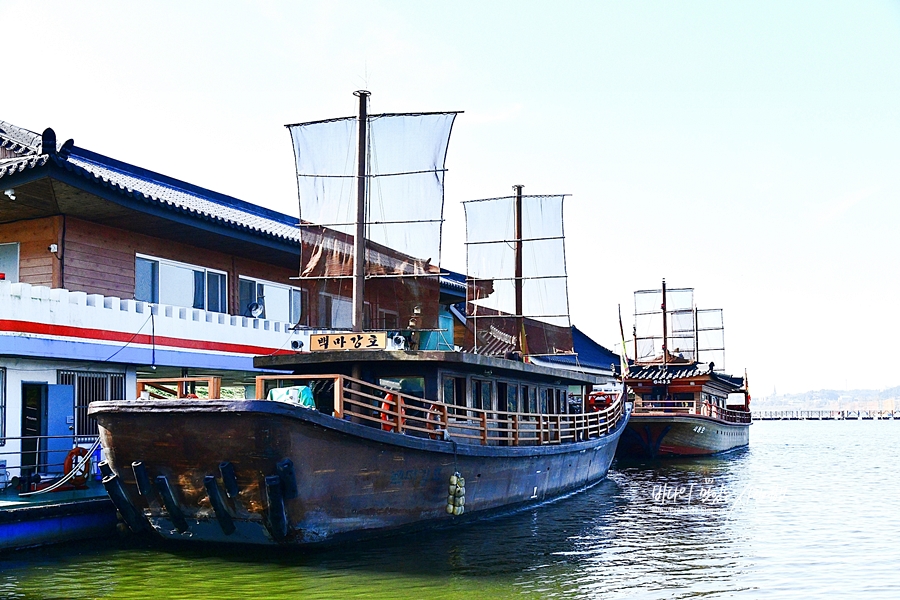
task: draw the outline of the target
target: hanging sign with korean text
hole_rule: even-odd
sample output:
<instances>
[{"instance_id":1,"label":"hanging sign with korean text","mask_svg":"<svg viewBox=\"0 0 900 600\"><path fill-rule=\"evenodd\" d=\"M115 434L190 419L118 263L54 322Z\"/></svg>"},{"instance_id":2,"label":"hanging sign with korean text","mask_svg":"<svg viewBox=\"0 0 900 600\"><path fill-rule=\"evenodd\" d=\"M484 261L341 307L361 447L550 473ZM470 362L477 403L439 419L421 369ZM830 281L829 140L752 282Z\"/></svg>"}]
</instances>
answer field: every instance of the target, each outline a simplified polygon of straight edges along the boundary
<instances>
[{"instance_id":1,"label":"hanging sign with korean text","mask_svg":"<svg viewBox=\"0 0 900 600\"><path fill-rule=\"evenodd\" d=\"M310 336L310 350L315 351L338 350L382 350L386 349L387 336L386 332L361 332L357 333L315 334Z\"/></svg>"}]
</instances>

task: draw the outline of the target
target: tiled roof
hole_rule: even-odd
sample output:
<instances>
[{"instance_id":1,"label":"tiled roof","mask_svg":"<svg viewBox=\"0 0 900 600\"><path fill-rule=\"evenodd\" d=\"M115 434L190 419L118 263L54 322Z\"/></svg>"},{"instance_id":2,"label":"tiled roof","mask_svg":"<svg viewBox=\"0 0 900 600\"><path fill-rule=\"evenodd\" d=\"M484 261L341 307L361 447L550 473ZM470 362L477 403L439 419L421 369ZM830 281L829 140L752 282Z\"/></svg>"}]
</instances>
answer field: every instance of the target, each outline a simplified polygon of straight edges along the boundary
<instances>
[{"instance_id":1,"label":"tiled roof","mask_svg":"<svg viewBox=\"0 0 900 600\"><path fill-rule=\"evenodd\" d=\"M41 147L41 136L33 132L18 127L4 121L0 121L0 148L5 148L17 152L38 152Z\"/></svg>"},{"instance_id":2,"label":"tiled roof","mask_svg":"<svg viewBox=\"0 0 900 600\"><path fill-rule=\"evenodd\" d=\"M245 209L227 205L212 198L211 193L205 195L192 191L187 191L172 183L155 180L146 176L139 176L108 161L98 160L99 155L85 156L83 152L76 148L63 166L76 173L81 170L82 174L102 184L136 196L140 195L164 205L203 217L218 220L230 225L248 229L298 243L300 239L300 229L295 226L299 219L281 214L281 219L263 216Z\"/></svg>"},{"instance_id":3,"label":"tiled roof","mask_svg":"<svg viewBox=\"0 0 900 600\"><path fill-rule=\"evenodd\" d=\"M744 379L709 370L706 364L691 363L689 364L672 364L664 366L659 364L647 365L633 365L627 378L629 381L644 380L651 380L655 382L668 383L675 380L699 377L709 375L711 379L720 381L739 389L743 384Z\"/></svg>"},{"instance_id":4,"label":"tiled roof","mask_svg":"<svg viewBox=\"0 0 900 600\"><path fill-rule=\"evenodd\" d=\"M49 155L29 155L23 157L4 159L0 159L0 178L19 172L36 167L44 166L49 160Z\"/></svg>"},{"instance_id":5,"label":"tiled roof","mask_svg":"<svg viewBox=\"0 0 900 600\"><path fill-rule=\"evenodd\" d=\"M156 203L166 208L187 213L218 222L230 227L252 231L295 244L300 243L300 232L296 225L298 218L261 207L122 162L78 147L73 147L68 155L58 154L42 154L42 136L0 120L0 147L8 149L22 156L0 160L0 178L29 169L45 166L49 162L101 185L118 191L139 201Z\"/></svg>"}]
</instances>

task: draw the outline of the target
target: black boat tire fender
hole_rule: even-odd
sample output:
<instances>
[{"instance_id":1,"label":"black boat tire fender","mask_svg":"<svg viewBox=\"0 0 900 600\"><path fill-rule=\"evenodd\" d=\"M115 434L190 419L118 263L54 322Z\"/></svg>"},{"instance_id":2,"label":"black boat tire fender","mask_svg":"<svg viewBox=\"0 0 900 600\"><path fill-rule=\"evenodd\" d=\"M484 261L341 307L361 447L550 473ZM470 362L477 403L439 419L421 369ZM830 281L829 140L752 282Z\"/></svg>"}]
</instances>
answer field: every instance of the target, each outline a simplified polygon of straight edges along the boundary
<instances>
[{"instance_id":1,"label":"black boat tire fender","mask_svg":"<svg viewBox=\"0 0 900 600\"><path fill-rule=\"evenodd\" d=\"M231 535L236 529L231 515L227 509L226 505L216 479L215 475L208 475L204 477L204 484L208 494L210 502L214 510L219 525L225 535Z\"/></svg>"},{"instance_id":2,"label":"black boat tire fender","mask_svg":"<svg viewBox=\"0 0 900 600\"><path fill-rule=\"evenodd\" d=\"M265 524L272 537L277 541L282 541L287 537L289 530L289 523L283 497L281 477L277 475L265 476L264 485L266 505L267 511Z\"/></svg>"},{"instance_id":3,"label":"black boat tire fender","mask_svg":"<svg viewBox=\"0 0 900 600\"><path fill-rule=\"evenodd\" d=\"M64 462L64 474L67 475L74 471L74 475L71 477L70 482L73 486L78 487L82 486L86 483L89 473L89 460L84 460L88 453L86 449L77 445L69 451L66 456Z\"/></svg>"},{"instance_id":4,"label":"black boat tire fender","mask_svg":"<svg viewBox=\"0 0 900 600\"><path fill-rule=\"evenodd\" d=\"M135 461L131 464L139 494L144 497L147 502L150 502L154 497L154 490L151 485L148 473L146 468L142 461Z\"/></svg>"},{"instance_id":5,"label":"black boat tire fender","mask_svg":"<svg viewBox=\"0 0 900 600\"><path fill-rule=\"evenodd\" d=\"M139 533L150 528L142 512L138 510L125 490L118 475L114 473L104 477L102 482L109 496L117 510L128 527L135 533Z\"/></svg>"},{"instance_id":6,"label":"black boat tire fender","mask_svg":"<svg viewBox=\"0 0 900 600\"><path fill-rule=\"evenodd\" d=\"M162 499L169 518L180 534L188 531L189 527L184 515L176 498L172 487L165 475L158 475L155 480L157 491Z\"/></svg>"}]
</instances>

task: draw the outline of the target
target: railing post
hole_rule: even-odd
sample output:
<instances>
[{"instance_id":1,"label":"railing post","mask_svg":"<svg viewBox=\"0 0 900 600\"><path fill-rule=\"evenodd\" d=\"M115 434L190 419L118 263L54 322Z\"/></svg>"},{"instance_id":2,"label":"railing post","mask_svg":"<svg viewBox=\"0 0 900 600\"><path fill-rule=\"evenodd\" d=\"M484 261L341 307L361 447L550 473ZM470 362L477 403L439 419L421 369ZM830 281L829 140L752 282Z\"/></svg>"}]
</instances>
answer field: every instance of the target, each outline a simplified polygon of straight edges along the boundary
<instances>
[{"instance_id":1,"label":"railing post","mask_svg":"<svg viewBox=\"0 0 900 600\"><path fill-rule=\"evenodd\" d=\"M338 419L343 419L343 409L344 387L344 380L343 376L338 376L335 381L334 390L334 405L333 416Z\"/></svg>"},{"instance_id":2,"label":"railing post","mask_svg":"<svg viewBox=\"0 0 900 600\"><path fill-rule=\"evenodd\" d=\"M482 410L481 413L481 431L482 445L487 445L488 437L488 433L487 412Z\"/></svg>"},{"instance_id":3,"label":"railing post","mask_svg":"<svg viewBox=\"0 0 900 600\"><path fill-rule=\"evenodd\" d=\"M397 413L395 417L396 421L397 430L398 434L403 432L403 420L402 416L404 413L404 403L403 396L399 392L396 396L396 413Z\"/></svg>"},{"instance_id":4,"label":"railing post","mask_svg":"<svg viewBox=\"0 0 900 600\"><path fill-rule=\"evenodd\" d=\"M519 421L517 412L512 414L513 436L513 445L518 446L519 444Z\"/></svg>"}]
</instances>

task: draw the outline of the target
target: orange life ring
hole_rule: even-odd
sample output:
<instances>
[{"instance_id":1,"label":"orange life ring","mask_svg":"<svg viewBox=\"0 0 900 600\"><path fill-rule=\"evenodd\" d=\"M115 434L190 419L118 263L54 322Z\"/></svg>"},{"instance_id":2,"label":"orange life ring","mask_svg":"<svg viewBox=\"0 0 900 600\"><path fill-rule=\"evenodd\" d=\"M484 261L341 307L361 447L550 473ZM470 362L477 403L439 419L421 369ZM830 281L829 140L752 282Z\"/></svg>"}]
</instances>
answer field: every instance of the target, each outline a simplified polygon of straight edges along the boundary
<instances>
[{"instance_id":1,"label":"orange life ring","mask_svg":"<svg viewBox=\"0 0 900 600\"><path fill-rule=\"evenodd\" d=\"M392 408L396 408L398 403L398 397L393 394L387 394L384 399L381 406L381 410L382 430L391 432L395 430L395 419L394 415L388 413ZM401 416L401 425L405 425L405 407L403 407L400 412Z\"/></svg>"},{"instance_id":2,"label":"orange life ring","mask_svg":"<svg viewBox=\"0 0 900 600\"><path fill-rule=\"evenodd\" d=\"M88 454L87 450L82 447L76 446L68 452L64 462L64 474L67 475L75 471L69 482L73 485L77 487L83 486L86 482L88 477L90 461L84 459Z\"/></svg>"},{"instance_id":3,"label":"orange life ring","mask_svg":"<svg viewBox=\"0 0 900 600\"><path fill-rule=\"evenodd\" d=\"M434 440L441 439L441 435L435 431L441 423L441 415L435 410L437 410L434 404L430 404L428 408L428 414L426 420L426 429L434 433L429 433L429 437Z\"/></svg>"}]
</instances>

